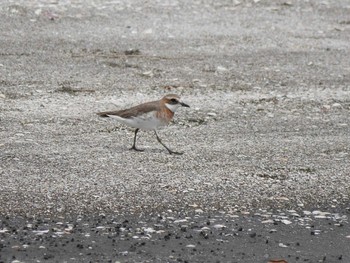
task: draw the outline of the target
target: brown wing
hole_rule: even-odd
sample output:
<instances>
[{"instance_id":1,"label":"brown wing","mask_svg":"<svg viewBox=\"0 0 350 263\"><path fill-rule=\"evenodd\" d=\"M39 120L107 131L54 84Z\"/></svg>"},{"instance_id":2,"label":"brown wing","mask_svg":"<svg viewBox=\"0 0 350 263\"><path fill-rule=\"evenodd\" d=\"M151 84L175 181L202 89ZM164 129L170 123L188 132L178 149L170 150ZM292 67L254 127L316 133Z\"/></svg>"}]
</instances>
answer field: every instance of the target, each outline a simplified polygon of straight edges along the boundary
<instances>
[{"instance_id":1,"label":"brown wing","mask_svg":"<svg viewBox=\"0 0 350 263\"><path fill-rule=\"evenodd\" d=\"M115 115L124 118L128 118L135 117L139 115L153 111L155 111L159 110L159 102L157 101L153 101L155 102L149 102L145 103L132 107L128 109L116 111L109 111L96 113L100 116L103 117L107 117L110 115Z\"/></svg>"}]
</instances>

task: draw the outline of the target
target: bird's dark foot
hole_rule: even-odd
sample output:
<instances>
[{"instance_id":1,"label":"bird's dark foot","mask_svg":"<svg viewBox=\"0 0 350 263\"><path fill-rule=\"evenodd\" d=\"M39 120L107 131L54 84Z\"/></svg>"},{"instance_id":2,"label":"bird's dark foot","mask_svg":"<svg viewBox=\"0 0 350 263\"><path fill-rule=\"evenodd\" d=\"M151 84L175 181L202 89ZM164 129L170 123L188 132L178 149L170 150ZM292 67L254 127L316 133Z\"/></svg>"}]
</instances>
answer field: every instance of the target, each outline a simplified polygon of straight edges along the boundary
<instances>
[{"instance_id":1,"label":"bird's dark foot","mask_svg":"<svg viewBox=\"0 0 350 263\"><path fill-rule=\"evenodd\" d=\"M184 152L176 152L171 150L167 150L169 151L169 154L180 155L184 154L182 153Z\"/></svg>"},{"instance_id":2,"label":"bird's dark foot","mask_svg":"<svg viewBox=\"0 0 350 263\"><path fill-rule=\"evenodd\" d=\"M134 150L139 152L143 152L144 150L145 149L140 149L135 147L135 146L132 147L128 150Z\"/></svg>"}]
</instances>

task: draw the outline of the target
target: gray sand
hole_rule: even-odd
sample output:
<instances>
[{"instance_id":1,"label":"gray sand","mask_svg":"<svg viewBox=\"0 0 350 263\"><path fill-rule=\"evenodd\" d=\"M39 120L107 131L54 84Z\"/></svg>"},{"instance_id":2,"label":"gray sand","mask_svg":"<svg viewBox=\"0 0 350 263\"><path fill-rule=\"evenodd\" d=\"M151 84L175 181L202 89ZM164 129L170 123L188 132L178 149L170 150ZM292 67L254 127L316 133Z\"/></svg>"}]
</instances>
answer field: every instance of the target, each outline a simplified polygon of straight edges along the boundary
<instances>
[{"instance_id":1,"label":"gray sand","mask_svg":"<svg viewBox=\"0 0 350 263\"><path fill-rule=\"evenodd\" d=\"M252 215L256 213L288 213L292 210L302 216L304 210L337 213L336 220L342 222L348 232L333 238L334 242L349 242L350 233L347 219L350 188L349 136L350 86L350 1L192 1L72 1L14 1L0 2L0 214L8 220L19 218L61 218L103 214L121 216L151 217L159 213L189 213L211 215ZM159 99L166 93L178 93L192 108L182 108L177 112L173 123L158 133L171 149L186 152L180 156L169 155L156 140L152 132L140 132L138 145L146 150L141 153L127 150L132 146L133 130L110 120L99 118L95 113L100 111L126 108L146 101Z\"/></svg>"}]
</instances>

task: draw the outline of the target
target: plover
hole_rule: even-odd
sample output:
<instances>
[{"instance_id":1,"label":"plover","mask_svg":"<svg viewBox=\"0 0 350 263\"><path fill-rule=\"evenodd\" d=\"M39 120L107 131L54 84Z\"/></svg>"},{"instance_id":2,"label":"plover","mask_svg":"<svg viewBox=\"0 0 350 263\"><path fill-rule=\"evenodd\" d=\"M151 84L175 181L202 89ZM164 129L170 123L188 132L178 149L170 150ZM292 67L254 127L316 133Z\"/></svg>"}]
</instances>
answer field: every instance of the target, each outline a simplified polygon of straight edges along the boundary
<instances>
[{"instance_id":1,"label":"plover","mask_svg":"<svg viewBox=\"0 0 350 263\"><path fill-rule=\"evenodd\" d=\"M157 133L157 128L168 125L172 119L176 110L181 106L186 107L190 106L181 101L179 96L174 94L168 94L161 99L156 101L147 102L124 110L114 111L99 112L98 115L102 117L111 117L124 124L131 127L136 128L134 138L133 144L130 150L143 151L143 149L138 149L136 146L136 142L137 134L140 129L147 130L153 130L159 143L165 148L167 149L170 154L182 154L182 153L173 151L170 149L162 142Z\"/></svg>"}]
</instances>

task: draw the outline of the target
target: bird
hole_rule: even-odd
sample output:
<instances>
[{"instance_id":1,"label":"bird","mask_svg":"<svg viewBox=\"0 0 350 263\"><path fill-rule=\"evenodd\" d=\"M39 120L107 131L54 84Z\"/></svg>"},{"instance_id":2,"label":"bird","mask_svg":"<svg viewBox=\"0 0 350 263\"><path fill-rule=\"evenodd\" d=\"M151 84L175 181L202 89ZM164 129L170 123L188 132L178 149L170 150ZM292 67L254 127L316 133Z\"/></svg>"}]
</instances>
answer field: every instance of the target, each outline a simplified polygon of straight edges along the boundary
<instances>
[{"instance_id":1,"label":"bird","mask_svg":"<svg viewBox=\"0 0 350 263\"><path fill-rule=\"evenodd\" d=\"M176 111L179 107L190 107L189 105L181 101L179 96L175 94L167 94L162 99L155 101L147 102L133 107L122 110L100 112L96 113L101 117L109 117L115 119L120 122L130 127L136 128L134 133L134 137L133 144L130 150L140 151L144 151L144 149L140 149L136 147L137 135L140 129L145 130L153 130L158 142L171 154L175 154L180 155L184 153L178 152L172 150L164 144L160 138L157 133L157 129L163 126L168 125L173 118Z\"/></svg>"}]
</instances>

